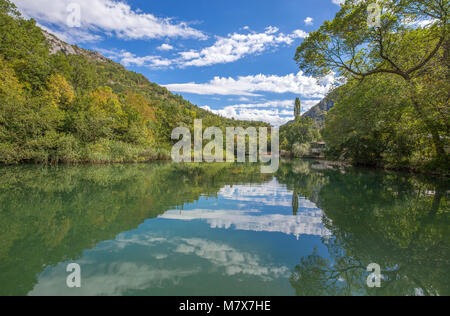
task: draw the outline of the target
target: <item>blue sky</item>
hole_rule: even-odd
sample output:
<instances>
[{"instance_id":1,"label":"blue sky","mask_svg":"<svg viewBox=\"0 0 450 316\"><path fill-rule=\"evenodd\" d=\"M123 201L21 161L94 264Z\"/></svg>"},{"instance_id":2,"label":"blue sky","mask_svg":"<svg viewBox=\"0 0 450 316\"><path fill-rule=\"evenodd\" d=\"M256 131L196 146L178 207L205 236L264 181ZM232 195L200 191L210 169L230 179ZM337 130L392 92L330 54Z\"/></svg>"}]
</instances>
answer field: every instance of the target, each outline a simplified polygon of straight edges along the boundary
<instances>
[{"instance_id":1,"label":"blue sky","mask_svg":"<svg viewBox=\"0 0 450 316\"><path fill-rule=\"evenodd\" d=\"M100 51L103 55L121 63L129 69L143 74L150 80L166 87L173 92L182 95L194 104L222 115L238 119L263 120L279 126L293 118L293 102L296 97L301 97L305 111L322 99L330 88L334 78L332 74L319 82L301 73L293 59L296 48L310 32L316 29L326 20L331 20L339 9L339 0L191 0L187 1L177 0L57 0L13 0L25 17L32 17L43 27L66 41L84 48Z\"/></svg>"}]
</instances>

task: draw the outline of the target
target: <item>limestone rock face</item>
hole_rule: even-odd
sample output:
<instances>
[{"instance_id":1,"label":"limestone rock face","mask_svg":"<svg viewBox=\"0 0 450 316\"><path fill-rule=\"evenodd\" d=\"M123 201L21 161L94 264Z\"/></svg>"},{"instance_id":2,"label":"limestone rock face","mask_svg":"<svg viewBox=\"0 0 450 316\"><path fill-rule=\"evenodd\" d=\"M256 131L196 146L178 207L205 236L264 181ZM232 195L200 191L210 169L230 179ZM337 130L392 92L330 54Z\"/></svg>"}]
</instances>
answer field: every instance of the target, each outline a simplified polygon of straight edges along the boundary
<instances>
[{"instance_id":1,"label":"limestone rock face","mask_svg":"<svg viewBox=\"0 0 450 316\"><path fill-rule=\"evenodd\" d=\"M61 52L67 56L70 55L82 55L86 57L92 61L104 62L108 62L108 59L97 52L86 50L73 45L71 45L61 40L54 35L44 30L41 30L46 38L50 46L50 53L55 54Z\"/></svg>"},{"instance_id":2,"label":"limestone rock face","mask_svg":"<svg viewBox=\"0 0 450 316\"><path fill-rule=\"evenodd\" d=\"M322 128L320 127L324 127L325 123L325 117L328 111L332 109L334 107L335 103L333 99L332 95L328 95L328 96L311 109L306 113L302 116L312 118L315 122L317 127Z\"/></svg>"}]
</instances>

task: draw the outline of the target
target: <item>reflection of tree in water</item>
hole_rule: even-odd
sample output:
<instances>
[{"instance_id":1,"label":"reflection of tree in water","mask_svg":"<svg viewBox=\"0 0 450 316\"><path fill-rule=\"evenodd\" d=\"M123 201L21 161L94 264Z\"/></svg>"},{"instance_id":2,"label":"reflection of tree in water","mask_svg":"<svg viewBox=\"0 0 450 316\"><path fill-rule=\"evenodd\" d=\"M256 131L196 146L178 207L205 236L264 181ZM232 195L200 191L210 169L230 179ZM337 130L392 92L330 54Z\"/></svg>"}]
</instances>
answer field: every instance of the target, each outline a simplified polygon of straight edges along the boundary
<instances>
[{"instance_id":1,"label":"reflection of tree in water","mask_svg":"<svg viewBox=\"0 0 450 316\"><path fill-rule=\"evenodd\" d=\"M140 165L94 166L47 168L28 166L0 168L0 295L26 295L37 281L37 276L47 267L66 261L80 258L84 250L93 248L101 241L114 239L117 234L134 229L147 219L156 217L171 208L195 201L201 196L215 196L223 186L251 181L259 183L272 179L272 175L262 175L258 165L201 164L201 165L144 164Z\"/></svg>"},{"instance_id":2,"label":"reflection of tree in water","mask_svg":"<svg viewBox=\"0 0 450 316\"><path fill-rule=\"evenodd\" d=\"M326 177L322 173L311 170L311 162L309 161L296 160L291 162L285 162L281 164L276 176L280 183L282 183L286 185L288 189L294 191L293 206L295 214L295 199L301 197L306 198L312 202L317 204L318 200L318 193L323 185L326 181Z\"/></svg>"},{"instance_id":3,"label":"reflection of tree in water","mask_svg":"<svg viewBox=\"0 0 450 316\"><path fill-rule=\"evenodd\" d=\"M295 290L297 296L334 296L353 295L357 294L361 295L365 293L355 293L353 289L359 289L363 287L362 281L364 281L364 268L361 264L354 262L347 262L342 266L342 262L337 264L332 264L329 259L323 258L314 251L314 253L306 257L301 258L300 263L294 270L290 278L291 284ZM344 260L349 258L343 257Z\"/></svg>"},{"instance_id":4,"label":"reflection of tree in water","mask_svg":"<svg viewBox=\"0 0 450 316\"><path fill-rule=\"evenodd\" d=\"M317 202L326 215L325 221L326 227L333 233L333 238L327 241L330 258L322 258L315 252L311 256L303 258L292 274L291 283L298 295L414 295L418 293L426 295L450 295L449 284L450 261L448 229L449 225L449 200L446 191L449 186L448 180L418 178L398 173L387 173L376 171L356 169L348 169L345 175L337 171L325 170L318 173L324 181L321 187L314 186L294 189L303 192L311 192L312 197L317 196ZM382 268L384 278L381 289L369 289L366 284L368 273L365 268L371 263L378 263ZM318 182L305 179L303 174L294 181L291 175L286 178L291 185L307 185Z\"/></svg>"}]
</instances>

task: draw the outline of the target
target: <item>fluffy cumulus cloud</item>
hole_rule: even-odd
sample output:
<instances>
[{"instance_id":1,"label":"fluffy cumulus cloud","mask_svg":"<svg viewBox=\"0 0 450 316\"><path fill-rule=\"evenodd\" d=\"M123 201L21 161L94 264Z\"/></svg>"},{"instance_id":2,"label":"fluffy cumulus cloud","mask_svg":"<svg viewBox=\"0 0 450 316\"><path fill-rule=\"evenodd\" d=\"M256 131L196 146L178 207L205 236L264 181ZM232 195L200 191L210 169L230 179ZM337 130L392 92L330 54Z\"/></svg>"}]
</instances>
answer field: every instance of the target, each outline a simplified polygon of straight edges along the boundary
<instances>
[{"instance_id":1,"label":"fluffy cumulus cloud","mask_svg":"<svg viewBox=\"0 0 450 316\"><path fill-rule=\"evenodd\" d=\"M193 83L173 84L165 85L170 91L181 93L188 93L202 95L217 95L222 96L233 95L240 96L242 101L248 103L243 103L228 105L218 108L213 108L209 106L204 106L203 108L221 116L241 120L262 121L267 122L275 126L280 126L293 119L293 98L288 99L249 103L251 99L261 99L265 93L269 93L284 94L289 93L298 95L302 97L302 109L304 113L326 96L332 87L335 81L335 77L331 74L319 81L314 78L306 76L301 72L295 74L289 74L285 76L267 75L259 74L259 75L230 78L216 77L206 83Z\"/></svg>"},{"instance_id":2,"label":"fluffy cumulus cloud","mask_svg":"<svg viewBox=\"0 0 450 316\"><path fill-rule=\"evenodd\" d=\"M313 26L314 19L311 17L307 17L304 21L305 25L311 26L312 24Z\"/></svg>"},{"instance_id":3,"label":"fluffy cumulus cloud","mask_svg":"<svg viewBox=\"0 0 450 316\"><path fill-rule=\"evenodd\" d=\"M258 54L271 48L277 47L281 45L290 45L294 43L295 39L300 38L305 38L308 34L302 30L297 30L290 34L281 33L277 27L269 26L261 33L254 33L242 34L236 33L230 34L226 37L217 37L216 41L212 46L199 50L193 50L180 53L181 59L178 63L184 67L189 66L207 66L217 64L234 62L248 55Z\"/></svg>"},{"instance_id":4,"label":"fluffy cumulus cloud","mask_svg":"<svg viewBox=\"0 0 450 316\"><path fill-rule=\"evenodd\" d=\"M209 106L205 106L202 108L213 113L229 118L233 118L238 120L261 121L266 122L274 126L280 126L294 119L294 110L293 112L294 102L290 98L289 100L279 100L269 101L262 103L258 103L238 104L225 106L218 109L213 109ZM319 102L321 100L303 100L302 103L303 112L308 110Z\"/></svg>"},{"instance_id":5,"label":"fluffy cumulus cloud","mask_svg":"<svg viewBox=\"0 0 450 316\"><path fill-rule=\"evenodd\" d=\"M40 23L48 26L56 32L66 34L63 37L67 39L75 40L79 42L86 41L98 40L98 37L92 37L92 34L113 35L126 39L149 39L171 37L206 39L207 37L204 33L191 27L186 22L177 22L170 18L161 18L148 13L144 13L137 10L133 10L128 4L122 1L108 0L41 0L37 1L25 0L15 0L13 1L25 16L34 18ZM77 10L73 11L73 4L79 5L80 11L80 28L70 27L70 19ZM91 33L91 37L86 35Z\"/></svg>"},{"instance_id":6,"label":"fluffy cumulus cloud","mask_svg":"<svg viewBox=\"0 0 450 316\"><path fill-rule=\"evenodd\" d=\"M277 109L262 109L242 108L235 105L230 105L218 110L213 110L208 106L203 107L203 108L212 112L219 115L230 118L234 118L238 120L255 121L262 121L267 122L274 126L280 126L284 124L293 119L293 115L289 115L290 112Z\"/></svg>"},{"instance_id":7,"label":"fluffy cumulus cloud","mask_svg":"<svg viewBox=\"0 0 450 316\"><path fill-rule=\"evenodd\" d=\"M260 96L257 92L266 92L282 94L285 93L294 93L302 96L306 98L312 98L319 99L324 97L331 88L335 78L332 74L328 75L319 82L314 78L305 75L302 71L296 74L292 73L284 76L257 74L259 75L241 76L236 78L216 77L206 83L186 83L165 85L165 87L174 92L189 93L203 95L228 95L251 96Z\"/></svg>"},{"instance_id":8,"label":"fluffy cumulus cloud","mask_svg":"<svg viewBox=\"0 0 450 316\"><path fill-rule=\"evenodd\" d=\"M157 48L159 49L157 50L165 51L169 51L174 49L174 47L172 45L164 43L165 44L163 44Z\"/></svg>"},{"instance_id":9,"label":"fluffy cumulus cloud","mask_svg":"<svg viewBox=\"0 0 450 316\"><path fill-rule=\"evenodd\" d=\"M230 34L226 37L217 36L214 43L212 45L196 50L195 49L177 52L176 56L171 58L169 65L179 67L177 68L210 66L218 64L231 63L250 55L260 54L268 50L283 46L290 46L298 39L306 38L309 35L305 31L298 29L289 34L281 33L277 27L269 26L262 33L250 32L245 34L235 33ZM161 51L165 51L174 50L173 46L167 44L163 44L157 48ZM117 60L126 66L133 65L133 64L125 64L123 59L119 58L120 56L110 54L106 56ZM156 56L145 56L143 57L135 57L141 60L145 60L148 58L153 58ZM152 67L153 63L143 65ZM142 64L134 64L137 66L142 66Z\"/></svg>"}]
</instances>

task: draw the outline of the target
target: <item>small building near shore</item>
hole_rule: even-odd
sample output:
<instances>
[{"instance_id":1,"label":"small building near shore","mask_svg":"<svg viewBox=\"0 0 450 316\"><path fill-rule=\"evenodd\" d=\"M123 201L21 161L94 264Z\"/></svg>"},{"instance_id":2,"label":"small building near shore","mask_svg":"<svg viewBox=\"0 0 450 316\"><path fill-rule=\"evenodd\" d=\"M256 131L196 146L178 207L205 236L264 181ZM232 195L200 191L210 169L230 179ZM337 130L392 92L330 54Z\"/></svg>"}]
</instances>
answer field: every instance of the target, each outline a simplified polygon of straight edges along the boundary
<instances>
[{"instance_id":1,"label":"small building near shore","mask_svg":"<svg viewBox=\"0 0 450 316\"><path fill-rule=\"evenodd\" d=\"M311 155L318 158L323 158L325 157L325 153L327 149L326 143L324 142L312 142L311 145Z\"/></svg>"}]
</instances>

